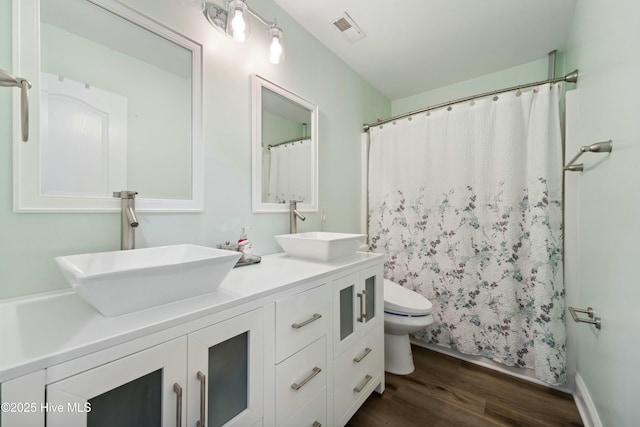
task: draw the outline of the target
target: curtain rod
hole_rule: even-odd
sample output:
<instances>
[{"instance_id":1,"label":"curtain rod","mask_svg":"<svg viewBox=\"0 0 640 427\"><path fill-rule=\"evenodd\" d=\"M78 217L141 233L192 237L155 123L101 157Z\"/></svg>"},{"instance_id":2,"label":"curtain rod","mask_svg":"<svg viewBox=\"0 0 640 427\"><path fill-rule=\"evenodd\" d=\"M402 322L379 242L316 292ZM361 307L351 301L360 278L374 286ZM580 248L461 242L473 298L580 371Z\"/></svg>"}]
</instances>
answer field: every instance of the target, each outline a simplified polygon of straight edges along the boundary
<instances>
[{"instance_id":1,"label":"curtain rod","mask_svg":"<svg viewBox=\"0 0 640 427\"><path fill-rule=\"evenodd\" d=\"M538 86L549 83L567 82L576 84L579 74L577 69L562 77L553 79L549 79L531 83L519 85L503 89L487 92L438 104L421 109L399 115L370 124L363 124L363 132L368 132L370 128L397 120L436 109L476 99L490 96L515 90Z\"/></svg>"},{"instance_id":2,"label":"curtain rod","mask_svg":"<svg viewBox=\"0 0 640 427\"><path fill-rule=\"evenodd\" d=\"M310 139L309 135L304 137L302 137L290 140L280 142L272 144L269 144L267 147L268 149L281 145L292 143L296 142L303 141Z\"/></svg>"}]
</instances>

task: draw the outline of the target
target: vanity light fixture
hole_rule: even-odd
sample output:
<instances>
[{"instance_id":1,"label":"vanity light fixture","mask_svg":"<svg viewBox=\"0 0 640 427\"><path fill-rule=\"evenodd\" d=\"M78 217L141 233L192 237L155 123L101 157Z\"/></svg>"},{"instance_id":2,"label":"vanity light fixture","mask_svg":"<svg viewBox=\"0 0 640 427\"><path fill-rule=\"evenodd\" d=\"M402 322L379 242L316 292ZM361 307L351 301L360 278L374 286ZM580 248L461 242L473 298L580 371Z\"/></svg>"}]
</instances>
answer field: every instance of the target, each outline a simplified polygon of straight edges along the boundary
<instances>
[{"instance_id":1,"label":"vanity light fixture","mask_svg":"<svg viewBox=\"0 0 640 427\"><path fill-rule=\"evenodd\" d=\"M282 45L282 41L283 35L282 31L279 27L272 26L269 31L271 39L269 59L272 64L278 64L284 60L285 54L284 49Z\"/></svg>"},{"instance_id":2,"label":"vanity light fixture","mask_svg":"<svg viewBox=\"0 0 640 427\"><path fill-rule=\"evenodd\" d=\"M227 21L226 31L235 41L244 42L246 38L250 33L250 29L248 13L248 8L244 0L233 0L228 4Z\"/></svg>"},{"instance_id":3,"label":"vanity light fixture","mask_svg":"<svg viewBox=\"0 0 640 427\"><path fill-rule=\"evenodd\" d=\"M253 16L260 22L267 27L271 41L270 46L269 57L270 63L277 64L284 60L284 49L282 45L283 34L282 29L277 26L277 20L269 21L265 19L247 6L245 0L225 0L226 7L210 2L204 1L202 5L202 10L204 15L210 24L239 42L244 42L250 33L249 14Z\"/></svg>"}]
</instances>

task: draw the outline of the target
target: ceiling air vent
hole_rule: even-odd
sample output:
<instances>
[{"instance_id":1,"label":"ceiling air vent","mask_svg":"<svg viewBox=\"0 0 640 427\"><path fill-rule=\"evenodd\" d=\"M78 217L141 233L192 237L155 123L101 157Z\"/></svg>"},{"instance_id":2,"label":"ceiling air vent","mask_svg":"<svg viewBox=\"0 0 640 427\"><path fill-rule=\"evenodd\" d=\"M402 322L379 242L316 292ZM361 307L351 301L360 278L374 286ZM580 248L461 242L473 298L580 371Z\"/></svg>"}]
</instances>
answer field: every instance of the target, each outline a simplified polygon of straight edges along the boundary
<instances>
[{"instance_id":1,"label":"ceiling air vent","mask_svg":"<svg viewBox=\"0 0 640 427\"><path fill-rule=\"evenodd\" d=\"M353 43L362 39L366 36L364 32L358 26L348 14L345 11L343 15L333 20L333 24L343 35L349 43Z\"/></svg>"}]
</instances>

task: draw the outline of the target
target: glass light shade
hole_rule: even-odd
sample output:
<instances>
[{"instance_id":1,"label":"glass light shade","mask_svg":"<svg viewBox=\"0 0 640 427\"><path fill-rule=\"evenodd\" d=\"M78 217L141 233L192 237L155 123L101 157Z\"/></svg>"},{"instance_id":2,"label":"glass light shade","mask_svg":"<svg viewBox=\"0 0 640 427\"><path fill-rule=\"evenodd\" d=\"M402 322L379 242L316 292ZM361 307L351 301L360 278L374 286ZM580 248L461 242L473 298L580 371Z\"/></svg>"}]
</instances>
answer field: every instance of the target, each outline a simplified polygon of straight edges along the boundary
<instances>
[{"instance_id":1,"label":"glass light shade","mask_svg":"<svg viewBox=\"0 0 640 427\"><path fill-rule=\"evenodd\" d=\"M233 37L233 39L239 42L244 42L246 38L250 33L249 14L246 3L242 0L233 0L229 5L227 20L227 26L226 30L229 35Z\"/></svg>"},{"instance_id":2,"label":"glass light shade","mask_svg":"<svg viewBox=\"0 0 640 427\"><path fill-rule=\"evenodd\" d=\"M270 49L269 54L269 59L272 64L278 64L284 61L285 55L284 47L282 43L283 35L282 31L276 27L272 27L269 31L271 39Z\"/></svg>"}]
</instances>

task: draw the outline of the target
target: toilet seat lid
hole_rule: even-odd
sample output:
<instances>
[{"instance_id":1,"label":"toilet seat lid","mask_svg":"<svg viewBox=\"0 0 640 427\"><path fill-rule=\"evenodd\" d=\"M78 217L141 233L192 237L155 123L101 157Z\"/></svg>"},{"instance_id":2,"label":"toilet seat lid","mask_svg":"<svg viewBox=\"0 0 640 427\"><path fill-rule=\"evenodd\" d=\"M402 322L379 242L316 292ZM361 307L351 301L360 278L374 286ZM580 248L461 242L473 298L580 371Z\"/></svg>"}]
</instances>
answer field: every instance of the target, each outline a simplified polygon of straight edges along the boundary
<instances>
[{"instance_id":1,"label":"toilet seat lid","mask_svg":"<svg viewBox=\"0 0 640 427\"><path fill-rule=\"evenodd\" d=\"M417 315L427 315L431 313L432 309L432 303L425 297L390 280L384 278L384 309L400 314Z\"/></svg>"}]
</instances>

